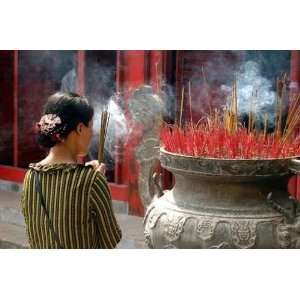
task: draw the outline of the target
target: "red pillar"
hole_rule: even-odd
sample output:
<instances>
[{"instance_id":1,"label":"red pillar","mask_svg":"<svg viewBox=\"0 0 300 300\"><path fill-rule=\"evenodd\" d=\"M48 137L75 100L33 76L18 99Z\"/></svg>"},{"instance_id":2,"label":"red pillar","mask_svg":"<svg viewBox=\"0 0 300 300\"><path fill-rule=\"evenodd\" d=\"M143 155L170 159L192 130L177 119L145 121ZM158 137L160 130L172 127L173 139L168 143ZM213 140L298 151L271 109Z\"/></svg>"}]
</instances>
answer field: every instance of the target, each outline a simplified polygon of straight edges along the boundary
<instances>
[{"instance_id":1,"label":"red pillar","mask_svg":"<svg viewBox=\"0 0 300 300\"><path fill-rule=\"evenodd\" d=\"M114 179L115 183L120 184L123 182L122 179L122 164L123 150L123 146L118 137L116 141L115 152L115 162L114 175ZM123 59L122 55L122 51L118 50L120 51L117 51L116 66L116 71L117 69L116 76L116 92L121 94L122 90L123 74L122 63ZM116 104L121 105L121 102Z\"/></svg>"},{"instance_id":2,"label":"red pillar","mask_svg":"<svg viewBox=\"0 0 300 300\"><path fill-rule=\"evenodd\" d=\"M11 167L14 163L14 131L13 133L14 125L14 84L13 86L14 78L14 51L8 50L0 50L0 72L2 76L0 76L0 164L11 165Z\"/></svg>"},{"instance_id":3,"label":"red pillar","mask_svg":"<svg viewBox=\"0 0 300 300\"><path fill-rule=\"evenodd\" d=\"M163 79L164 81L163 74L163 69L165 60L164 59L164 51L160 51L154 50L156 51L149 51L149 58L150 82L152 86L154 91L159 94L162 84Z\"/></svg>"},{"instance_id":4,"label":"red pillar","mask_svg":"<svg viewBox=\"0 0 300 300\"><path fill-rule=\"evenodd\" d=\"M182 90L183 86L183 77L184 57L184 51L177 51L176 56L176 94L175 113L175 122L179 120L179 113L180 113L179 109L181 101Z\"/></svg>"},{"instance_id":5,"label":"red pillar","mask_svg":"<svg viewBox=\"0 0 300 300\"><path fill-rule=\"evenodd\" d=\"M150 69L149 76L149 81L152 86L154 91L159 94L160 94L161 89L163 84L164 83L162 82L167 80L166 76L167 76L167 63L167 55L168 55L167 51L160 51L157 50L153 51L149 51L149 71ZM162 179L162 185L163 189L167 189L171 187L172 183L172 176L170 172L169 172L165 169L161 168L160 173L161 171ZM166 99L162 99L165 100L166 102Z\"/></svg>"},{"instance_id":6,"label":"red pillar","mask_svg":"<svg viewBox=\"0 0 300 300\"><path fill-rule=\"evenodd\" d=\"M299 93L300 88L300 51L298 50L292 50L291 53L290 74L290 81L291 79L290 88L290 97L294 97L295 96ZM300 186L299 185L300 179L299 175L294 175L290 180L288 185L288 189L291 194L295 197L299 197Z\"/></svg>"},{"instance_id":7,"label":"red pillar","mask_svg":"<svg viewBox=\"0 0 300 300\"><path fill-rule=\"evenodd\" d=\"M18 103L18 51L14 49L13 64L13 164L16 168L18 165L18 156L19 152L18 145L18 108L19 110Z\"/></svg>"},{"instance_id":8,"label":"red pillar","mask_svg":"<svg viewBox=\"0 0 300 300\"><path fill-rule=\"evenodd\" d=\"M78 50L76 54L76 58L75 58L77 63L76 66L77 81L76 84L76 92L80 95L84 95L85 93L85 51L83 50ZM78 156L77 158L77 162L81 164L84 164L86 158L83 156Z\"/></svg>"},{"instance_id":9,"label":"red pillar","mask_svg":"<svg viewBox=\"0 0 300 300\"><path fill-rule=\"evenodd\" d=\"M291 81L290 88L292 93L296 93L299 91L300 77L300 51L298 50L294 50L292 51L291 52L291 56L290 73L290 77Z\"/></svg>"},{"instance_id":10,"label":"red pillar","mask_svg":"<svg viewBox=\"0 0 300 300\"><path fill-rule=\"evenodd\" d=\"M125 95L126 103L131 95L133 91L145 83L145 51L123 51L123 59L121 68L123 69L123 92Z\"/></svg>"},{"instance_id":11,"label":"red pillar","mask_svg":"<svg viewBox=\"0 0 300 300\"><path fill-rule=\"evenodd\" d=\"M81 95L84 95L85 93L85 51L83 50L78 50L76 60L77 58L77 93Z\"/></svg>"},{"instance_id":12,"label":"red pillar","mask_svg":"<svg viewBox=\"0 0 300 300\"><path fill-rule=\"evenodd\" d=\"M121 51L119 59L119 70L117 70L122 72L117 76L120 76L120 84L119 89L120 89L125 101L124 105L126 117L129 124L132 124L130 115L128 109L128 102L135 89L136 89L145 83L145 51ZM122 167L120 179L121 176L122 183L128 184L129 192L129 213L136 215L144 215L144 209L139 196L138 187L138 181L139 167L135 157L135 149L139 142L140 138L135 127L134 126L132 133L129 137L127 145L124 148L122 158Z\"/></svg>"},{"instance_id":13,"label":"red pillar","mask_svg":"<svg viewBox=\"0 0 300 300\"><path fill-rule=\"evenodd\" d=\"M142 85L149 84L153 86L154 91L159 93L164 75L166 51L118 51L117 58L117 91L123 95L125 102L124 104L126 117L129 123L132 127L132 132L125 147L123 145L119 145L116 165L116 182L121 183L128 184L129 188L129 210L131 214L138 215L144 215L144 208L139 196L138 185L139 165L135 158L135 151L141 140L142 136L142 129L137 124L133 124L128 108L128 103L133 92Z\"/></svg>"}]
</instances>

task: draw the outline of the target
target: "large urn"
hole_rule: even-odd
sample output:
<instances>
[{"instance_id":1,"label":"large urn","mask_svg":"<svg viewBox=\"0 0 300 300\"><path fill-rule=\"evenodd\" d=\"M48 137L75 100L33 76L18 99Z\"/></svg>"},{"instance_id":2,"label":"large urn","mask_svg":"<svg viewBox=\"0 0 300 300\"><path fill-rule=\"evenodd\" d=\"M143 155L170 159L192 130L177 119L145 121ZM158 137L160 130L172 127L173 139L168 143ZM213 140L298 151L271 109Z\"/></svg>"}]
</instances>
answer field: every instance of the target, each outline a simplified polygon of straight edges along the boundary
<instances>
[{"instance_id":1,"label":"large urn","mask_svg":"<svg viewBox=\"0 0 300 300\"><path fill-rule=\"evenodd\" d=\"M290 197L287 191L287 183L291 173L291 169L299 169L297 159L235 160L200 158L191 157L170 153L161 149L160 154L160 159L162 167L172 172L175 178L175 184L173 188L156 195L147 209L144 220L145 230L145 240L149 248L300 248L300 221L297 202Z\"/></svg>"}]
</instances>

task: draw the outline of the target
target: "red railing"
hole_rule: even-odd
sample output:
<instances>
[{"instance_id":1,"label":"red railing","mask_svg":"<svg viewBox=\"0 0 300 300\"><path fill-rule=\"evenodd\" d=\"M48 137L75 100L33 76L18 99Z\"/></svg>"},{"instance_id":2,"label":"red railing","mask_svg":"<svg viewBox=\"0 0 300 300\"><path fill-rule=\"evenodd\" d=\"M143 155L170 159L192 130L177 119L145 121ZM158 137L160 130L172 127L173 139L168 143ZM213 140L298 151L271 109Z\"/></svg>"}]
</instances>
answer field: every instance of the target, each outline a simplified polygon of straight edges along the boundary
<instances>
[{"instance_id":1,"label":"red railing","mask_svg":"<svg viewBox=\"0 0 300 300\"><path fill-rule=\"evenodd\" d=\"M18 183L23 183L24 178L27 170L25 169L15 167L0 165L0 178L1 180L10 181ZM115 200L122 201L127 201L129 193L128 190L128 186L123 184L108 183L112 194L112 198Z\"/></svg>"}]
</instances>

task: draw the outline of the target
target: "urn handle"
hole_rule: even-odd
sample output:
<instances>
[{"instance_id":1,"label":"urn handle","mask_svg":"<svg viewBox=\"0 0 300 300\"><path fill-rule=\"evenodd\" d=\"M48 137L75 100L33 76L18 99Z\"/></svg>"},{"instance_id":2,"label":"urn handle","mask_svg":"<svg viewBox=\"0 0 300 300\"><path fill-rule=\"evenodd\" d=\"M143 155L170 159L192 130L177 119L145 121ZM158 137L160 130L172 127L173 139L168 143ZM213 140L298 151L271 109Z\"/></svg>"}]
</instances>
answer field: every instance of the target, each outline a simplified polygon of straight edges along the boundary
<instances>
[{"instance_id":1,"label":"urn handle","mask_svg":"<svg viewBox=\"0 0 300 300\"><path fill-rule=\"evenodd\" d=\"M294 248L299 249L300 247L300 220L298 219L291 223L284 222L282 223L277 225L277 235L279 244L281 248Z\"/></svg>"},{"instance_id":2,"label":"urn handle","mask_svg":"<svg viewBox=\"0 0 300 300\"><path fill-rule=\"evenodd\" d=\"M162 175L160 173L156 172L154 172L152 176L152 180L156 191L155 194L156 197L158 198L164 195L163 190L160 183L161 181L161 179Z\"/></svg>"},{"instance_id":3,"label":"urn handle","mask_svg":"<svg viewBox=\"0 0 300 300\"><path fill-rule=\"evenodd\" d=\"M299 193L300 185L299 187L300 171L300 159L291 159L289 163L289 170L296 175L290 177L289 179L288 186L288 191L291 196L298 205L300 200Z\"/></svg>"},{"instance_id":4,"label":"urn handle","mask_svg":"<svg viewBox=\"0 0 300 300\"><path fill-rule=\"evenodd\" d=\"M300 159L291 159L289 165L289 170L295 174L300 175Z\"/></svg>"},{"instance_id":5,"label":"urn handle","mask_svg":"<svg viewBox=\"0 0 300 300\"><path fill-rule=\"evenodd\" d=\"M291 197L290 197L283 202L281 200L281 203L272 198L272 192L270 192L267 196L267 198L266 199L270 206L286 218L289 222L293 222L296 220L298 207L298 202L294 199Z\"/></svg>"}]
</instances>

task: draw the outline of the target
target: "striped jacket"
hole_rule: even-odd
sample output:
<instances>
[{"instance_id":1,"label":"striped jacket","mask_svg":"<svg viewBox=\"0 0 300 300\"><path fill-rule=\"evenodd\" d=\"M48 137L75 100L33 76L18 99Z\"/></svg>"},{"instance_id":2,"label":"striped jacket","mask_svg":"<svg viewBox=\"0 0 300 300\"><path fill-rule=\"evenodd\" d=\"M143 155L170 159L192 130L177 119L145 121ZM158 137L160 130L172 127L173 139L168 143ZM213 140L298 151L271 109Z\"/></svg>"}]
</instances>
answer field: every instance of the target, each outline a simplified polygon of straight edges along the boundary
<instances>
[{"instance_id":1,"label":"striped jacket","mask_svg":"<svg viewBox=\"0 0 300 300\"><path fill-rule=\"evenodd\" d=\"M25 218L26 228L30 246L32 248L59 248L50 228L48 220L42 207L39 194L35 186L34 170L38 171L42 192L48 212L56 234L59 238L59 242L63 248L115 248L121 237L121 232L113 212L110 192L105 178L90 166L89 167L76 164L61 164L47 165L31 164L25 176L24 185L21 201L22 209Z\"/></svg>"}]
</instances>

